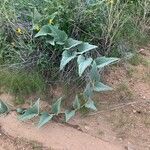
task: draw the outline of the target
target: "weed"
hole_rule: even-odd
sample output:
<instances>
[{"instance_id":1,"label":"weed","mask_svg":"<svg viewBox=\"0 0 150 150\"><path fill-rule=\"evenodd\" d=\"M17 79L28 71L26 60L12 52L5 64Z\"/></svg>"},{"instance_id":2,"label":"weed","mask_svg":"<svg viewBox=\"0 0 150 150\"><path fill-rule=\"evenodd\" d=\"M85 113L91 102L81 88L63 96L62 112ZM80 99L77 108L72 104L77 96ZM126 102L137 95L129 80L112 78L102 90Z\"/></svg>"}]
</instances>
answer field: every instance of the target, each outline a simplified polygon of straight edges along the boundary
<instances>
[{"instance_id":1,"label":"weed","mask_svg":"<svg viewBox=\"0 0 150 150\"><path fill-rule=\"evenodd\" d=\"M24 100L23 96L19 96L15 98L14 104L16 105L20 105L25 103L25 98Z\"/></svg>"},{"instance_id":2,"label":"weed","mask_svg":"<svg viewBox=\"0 0 150 150\"><path fill-rule=\"evenodd\" d=\"M127 91L128 93L129 90L128 85L124 83L122 83L117 87L117 91Z\"/></svg>"},{"instance_id":3,"label":"weed","mask_svg":"<svg viewBox=\"0 0 150 150\"><path fill-rule=\"evenodd\" d=\"M137 54L133 55L133 56L130 60L129 58L129 63L134 66L137 66L141 64L146 67L150 66L149 65L149 62L144 58L140 55L138 54Z\"/></svg>"},{"instance_id":4,"label":"weed","mask_svg":"<svg viewBox=\"0 0 150 150\"><path fill-rule=\"evenodd\" d=\"M119 94L121 102L122 101L131 100L133 97L132 91L131 91L126 83L122 83L118 85L116 90L118 94L118 92L121 94Z\"/></svg>"},{"instance_id":5,"label":"weed","mask_svg":"<svg viewBox=\"0 0 150 150\"><path fill-rule=\"evenodd\" d=\"M130 64L136 66L140 65L143 61L143 59L140 55L136 54L129 60L129 62Z\"/></svg>"},{"instance_id":6,"label":"weed","mask_svg":"<svg viewBox=\"0 0 150 150\"><path fill-rule=\"evenodd\" d=\"M29 73L25 72L13 71L8 70L10 71L1 71L0 74L0 86L3 87L6 92L8 92L12 93L17 96L25 95L29 95L35 93L40 93L44 92L45 88L45 84L43 79L39 74L35 72Z\"/></svg>"},{"instance_id":7,"label":"weed","mask_svg":"<svg viewBox=\"0 0 150 150\"><path fill-rule=\"evenodd\" d=\"M56 46L61 46L63 50L60 65L60 71L65 70L72 60L75 60L74 66L77 64L78 67L76 72L80 78L86 76L87 76L87 81L84 91L80 93L80 95L76 94L73 104L71 109L67 110L63 113L61 113L61 111L62 97L61 97L52 105L51 109L51 113L47 112L44 112L40 113L40 99L38 99L34 105L25 111L21 111L21 113L23 113L20 117L21 120L24 121L31 119L37 116L40 116L39 127L43 126L44 125L55 117L60 116L58 115L63 114L65 116L65 120L66 122L72 118L76 113L78 111L84 110L88 110L90 109L96 111L97 109L93 100L94 91L95 92L101 92L108 91L112 90L112 88L102 83L100 79L100 75L99 75L102 68L109 65L113 64L119 61L119 60L120 59L111 57L112 58L103 57L99 57L93 58L87 55L90 52L94 51L97 47L96 45L92 45L87 42L84 42L69 38L67 34L56 26L52 25L44 25L40 30L35 36L37 38L41 37L48 36L46 40L47 41L51 41L51 45ZM39 89L36 83L38 82L35 82L40 80L34 80L36 79L40 79L35 76L32 76L35 78L30 78L30 74L24 76L25 75L20 73L18 77L16 73L15 76L10 76L14 79L10 80L11 84L11 90L15 93L25 92L25 94L29 94L32 89L34 90ZM6 113L8 109L6 104L1 101L1 106L0 108L2 113ZM9 85L7 84L9 78L6 78L5 82L4 81L4 86ZM3 85L3 81L1 85L2 87ZM27 89L25 88L23 87L27 87ZM39 86L39 81L38 84ZM33 84L28 84L31 83ZM41 88L41 83L40 86ZM19 101L20 103L20 98Z\"/></svg>"},{"instance_id":8,"label":"weed","mask_svg":"<svg viewBox=\"0 0 150 150\"><path fill-rule=\"evenodd\" d=\"M23 69L29 68L36 69L49 80L49 77L53 76L53 79L58 79L63 80L67 83L74 79L76 83L80 78L87 83L83 93L84 99L81 100L76 94L73 110L65 112L66 122L75 115L76 111L82 108L96 110L94 102L92 99L94 92L102 92L110 90L112 89L108 86L103 84L100 79L100 70L104 67L116 62L119 60L115 58L99 57L102 55L112 56L111 55L122 57L132 50L138 42L147 37L147 32L145 32L145 26L149 25L149 9L150 3L146 0L144 2L133 2L117 0L113 2L101 1L100 0L90 1L76 0L78 1L66 0L44 1L42 4L40 0L35 1L33 0L22 1L18 0L15 1L11 0L9 1L5 0L4 3L0 2L0 13L2 17L0 19L1 26L0 49L0 60L1 64L10 68L12 72L5 71L0 74L0 86L4 87L5 90L18 96L16 102L21 104L23 101L20 97L20 95L27 95L33 93L42 93L45 89L45 85L42 77L38 73L20 72L13 69L16 68ZM60 101L53 106L52 114L44 113L41 118L40 123L42 125L49 121L60 113ZM23 116L27 119L39 115L39 107L37 102L33 107L27 110ZM139 55L136 55L129 60L132 65L146 64ZM122 91L131 98L131 93L126 85L120 85L117 91ZM86 42L81 42L84 40L92 42L94 46ZM59 27L64 30L59 30ZM60 79L58 75L62 76ZM35 112L35 107L37 108Z\"/></svg>"},{"instance_id":9,"label":"weed","mask_svg":"<svg viewBox=\"0 0 150 150\"><path fill-rule=\"evenodd\" d=\"M39 67L40 65L41 72L52 72L54 68L58 68L58 61L60 60L61 50L56 51L47 43L43 43L42 40L35 42L33 36L44 24L50 24L48 23L56 24L62 28L67 34L73 38L90 41L95 44L99 46L99 49L94 52L104 55L108 54L115 57L122 57L122 53L125 53L132 50L140 42L146 40L148 36L147 27L149 27L150 20L149 19L149 8L150 4L148 0L138 1L133 2L117 0L110 4L109 2L105 1L96 0L92 1L88 1L76 0L77 1L66 0L46 1L42 2L42 4L40 0L35 1L33 0L29 1L29 0L23 1L17 0L14 2L11 0L9 1L5 0L5 2L0 4L0 12L1 16L0 20L2 28L1 27L0 44L0 50L2 58L2 63L12 63L20 61L27 60L31 63L30 58L37 57L36 61L32 61L35 64ZM126 48L123 50L117 45L124 44ZM17 29L21 32L22 30L22 34L18 34ZM38 21L38 18L42 18L42 21ZM52 55L54 59L49 60ZM49 70L50 67L52 71ZM1 56L0 59L1 62Z\"/></svg>"},{"instance_id":10,"label":"weed","mask_svg":"<svg viewBox=\"0 0 150 150\"><path fill-rule=\"evenodd\" d=\"M127 77L131 78L133 75L135 71L135 68L131 67L128 67L127 70Z\"/></svg>"},{"instance_id":11,"label":"weed","mask_svg":"<svg viewBox=\"0 0 150 150\"><path fill-rule=\"evenodd\" d=\"M143 58L141 64L146 67L149 67L150 66L150 62L147 60Z\"/></svg>"}]
</instances>

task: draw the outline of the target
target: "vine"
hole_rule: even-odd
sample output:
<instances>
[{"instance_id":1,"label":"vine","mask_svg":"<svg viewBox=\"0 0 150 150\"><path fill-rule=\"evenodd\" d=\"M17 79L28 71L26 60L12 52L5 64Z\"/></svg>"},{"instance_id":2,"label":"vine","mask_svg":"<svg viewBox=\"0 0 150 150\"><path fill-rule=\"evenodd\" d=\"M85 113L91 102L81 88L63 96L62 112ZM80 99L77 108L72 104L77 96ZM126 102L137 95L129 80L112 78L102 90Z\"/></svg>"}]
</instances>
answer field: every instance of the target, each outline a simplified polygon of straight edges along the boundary
<instances>
[{"instance_id":1,"label":"vine","mask_svg":"<svg viewBox=\"0 0 150 150\"><path fill-rule=\"evenodd\" d=\"M72 38L69 38L66 33L58 28L57 26L49 24L50 25L44 25L40 30L35 36L35 38L44 37L46 37L46 41L52 45L53 46L57 46L57 45L61 46L63 50L62 57L60 64L60 71L65 69L66 65L70 63L72 60L76 60L76 64L78 65L78 74L80 78L84 75L85 75L89 78L85 81L87 82L86 86L84 90L81 95L76 95L75 99L73 102L73 109L66 110L66 111L62 113L61 111L62 97L60 98L52 105L51 112L41 112L40 109L40 99L37 100L34 105L27 109L17 109L17 112L20 114L19 119L23 121L25 121L33 118L39 116L39 120L38 127L41 127L47 123L55 117L63 114L65 117L65 122L69 121L74 115L75 117L76 112L84 108L89 109L96 111L97 109L94 103L93 98L94 92L102 92L112 90L112 88L107 85L103 84L100 79L100 71L105 67L111 64L118 62L119 60L118 58L114 58L100 57L95 58L89 57L88 53L91 52L97 48L99 48L95 45L92 45L87 42L84 42L76 40ZM9 109L8 105L2 101L0 101L0 114L3 114L8 112L12 110L10 109Z\"/></svg>"}]
</instances>

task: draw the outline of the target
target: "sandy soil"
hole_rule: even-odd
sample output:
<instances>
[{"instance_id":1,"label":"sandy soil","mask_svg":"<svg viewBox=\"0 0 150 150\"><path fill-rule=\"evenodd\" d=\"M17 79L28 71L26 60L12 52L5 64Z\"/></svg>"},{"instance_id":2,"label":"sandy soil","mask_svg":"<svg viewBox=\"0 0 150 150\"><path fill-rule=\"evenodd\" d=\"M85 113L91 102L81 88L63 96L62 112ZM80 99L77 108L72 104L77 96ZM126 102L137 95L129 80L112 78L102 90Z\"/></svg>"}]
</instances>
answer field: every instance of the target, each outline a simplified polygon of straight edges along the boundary
<instances>
[{"instance_id":1,"label":"sandy soil","mask_svg":"<svg viewBox=\"0 0 150 150\"><path fill-rule=\"evenodd\" d=\"M41 129L36 128L33 124L32 126L30 121L30 123L24 123L20 122L16 119L16 115L15 113L11 113L6 117L1 117L0 119L1 129L6 135L8 134L16 138L25 138L31 141L36 141L42 143L45 147L54 149L63 150L78 150L76 149L83 150L93 150L93 146L95 150L104 150L102 149L109 150L119 150L122 148L109 143L108 143L97 138L91 136L87 134L66 126L58 124L59 123L51 123L45 127Z\"/></svg>"}]
</instances>

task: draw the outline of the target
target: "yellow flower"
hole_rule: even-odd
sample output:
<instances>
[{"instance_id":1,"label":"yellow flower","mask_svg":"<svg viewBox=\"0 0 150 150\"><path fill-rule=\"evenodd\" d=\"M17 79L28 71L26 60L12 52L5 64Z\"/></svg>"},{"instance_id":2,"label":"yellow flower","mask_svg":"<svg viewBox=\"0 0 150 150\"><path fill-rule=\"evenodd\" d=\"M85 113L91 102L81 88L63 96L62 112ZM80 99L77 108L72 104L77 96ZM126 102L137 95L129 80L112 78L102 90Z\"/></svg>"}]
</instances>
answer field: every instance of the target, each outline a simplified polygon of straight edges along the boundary
<instances>
[{"instance_id":1,"label":"yellow flower","mask_svg":"<svg viewBox=\"0 0 150 150\"><path fill-rule=\"evenodd\" d=\"M53 19L49 19L48 23L51 25L53 23Z\"/></svg>"},{"instance_id":2,"label":"yellow flower","mask_svg":"<svg viewBox=\"0 0 150 150\"><path fill-rule=\"evenodd\" d=\"M41 30L40 29L39 25L35 25L34 29L37 31Z\"/></svg>"},{"instance_id":3,"label":"yellow flower","mask_svg":"<svg viewBox=\"0 0 150 150\"><path fill-rule=\"evenodd\" d=\"M106 1L110 4L114 4L114 0L108 0Z\"/></svg>"},{"instance_id":4,"label":"yellow flower","mask_svg":"<svg viewBox=\"0 0 150 150\"><path fill-rule=\"evenodd\" d=\"M16 32L19 34L22 34L22 32L21 28L17 28Z\"/></svg>"}]
</instances>

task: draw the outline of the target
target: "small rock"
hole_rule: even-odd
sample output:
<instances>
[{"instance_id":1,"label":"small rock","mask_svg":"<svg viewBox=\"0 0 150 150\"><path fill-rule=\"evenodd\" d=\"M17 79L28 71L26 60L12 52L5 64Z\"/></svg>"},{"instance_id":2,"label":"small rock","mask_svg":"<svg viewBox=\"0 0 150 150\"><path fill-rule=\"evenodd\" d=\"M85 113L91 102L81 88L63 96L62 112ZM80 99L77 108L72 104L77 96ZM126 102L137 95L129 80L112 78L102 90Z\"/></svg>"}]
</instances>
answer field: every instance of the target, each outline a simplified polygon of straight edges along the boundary
<instances>
[{"instance_id":1,"label":"small rock","mask_svg":"<svg viewBox=\"0 0 150 150\"><path fill-rule=\"evenodd\" d=\"M144 97L143 95L143 99L146 99L145 95Z\"/></svg>"},{"instance_id":2,"label":"small rock","mask_svg":"<svg viewBox=\"0 0 150 150\"><path fill-rule=\"evenodd\" d=\"M137 112L134 108L133 111L133 113L136 113Z\"/></svg>"},{"instance_id":3,"label":"small rock","mask_svg":"<svg viewBox=\"0 0 150 150\"><path fill-rule=\"evenodd\" d=\"M87 126L85 126L86 131L87 130L89 130L91 129Z\"/></svg>"}]
</instances>

